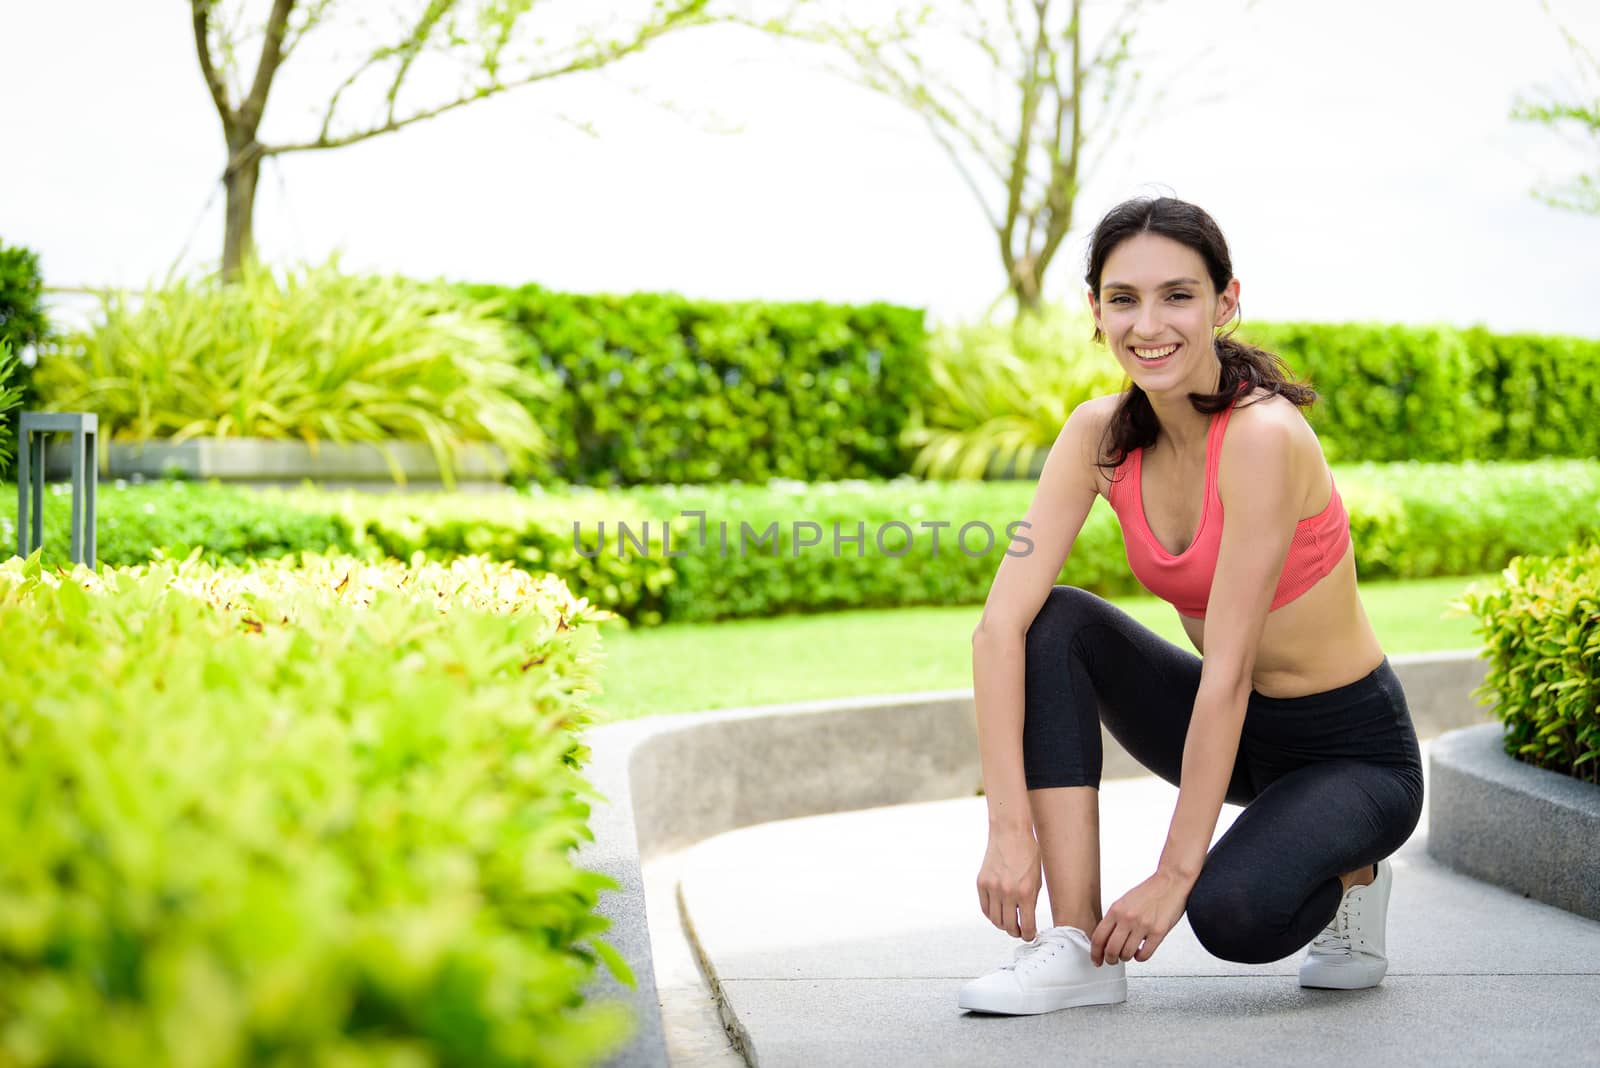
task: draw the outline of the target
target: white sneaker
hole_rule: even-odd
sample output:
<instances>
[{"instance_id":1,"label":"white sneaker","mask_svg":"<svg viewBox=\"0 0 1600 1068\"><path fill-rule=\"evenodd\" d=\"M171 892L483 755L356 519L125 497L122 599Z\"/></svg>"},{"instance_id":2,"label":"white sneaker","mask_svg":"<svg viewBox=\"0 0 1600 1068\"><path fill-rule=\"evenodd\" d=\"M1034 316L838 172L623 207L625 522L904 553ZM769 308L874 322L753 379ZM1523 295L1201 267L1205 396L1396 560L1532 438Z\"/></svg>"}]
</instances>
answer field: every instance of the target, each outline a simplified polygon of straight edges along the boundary
<instances>
[{"instance_id":1,"label":"white sneaker","mask_svg":"<svg viewBox=\"0 0 1600 1068\"><path fill-rule=\"evenodd\" d=\"M1123 961L1098 967L1092 963L1089 935L1074 926L1058 926L1038 932L1037 937L1019 947L1012 962L965 984L958 993L958 1006L964 1009L997 1014L1032 1015L1075 1006L1122 1003L1126 1000L1127 986Z\"/></svg>"},{"instance_id":2,"label":"white sneaker","mask_svg":"<svg viewBox=\"0 0 1600 1068\"><path fill-rule=\"evenodd\" d=\"M1376 986L1387 972L1385 937L1386 917L1392 881L1392 865L1385 860L1378 862L1375 882L1366 886L1355 886L1345 893L1334 919L1312 943L1299 969L1299 982L1302 987L1337 989L1361 989Z\"/></svg>"}]
</instances>

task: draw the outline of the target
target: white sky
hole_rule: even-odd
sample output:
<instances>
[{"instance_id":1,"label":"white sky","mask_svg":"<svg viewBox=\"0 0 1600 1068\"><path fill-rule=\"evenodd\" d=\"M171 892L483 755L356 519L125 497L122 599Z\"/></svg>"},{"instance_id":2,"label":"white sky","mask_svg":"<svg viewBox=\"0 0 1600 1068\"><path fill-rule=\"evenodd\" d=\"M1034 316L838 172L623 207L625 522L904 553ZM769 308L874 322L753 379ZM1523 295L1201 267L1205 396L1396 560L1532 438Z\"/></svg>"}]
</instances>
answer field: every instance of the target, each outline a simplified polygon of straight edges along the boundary
<instances>
[{"instance_id":1,"label":"white sky","mask_svg":"<svg viewBox=\"0 0 1600 1068\"><path fill-rule=\"evenodd\" d=\"M259 245L271 261L318 260L341 248L345 267L589 291L673 290L698 297L906 302L945 318L980 314L1002 288L996 244L977 202L919 120L889 101L827 73L805 53L741 31L721 29L670 39L609 73L524 89L352 148L288 156L264 169L256 216ZM1173 88L1165 107L1111 148L1077 203L1077 226L1047 280L1047 296L1080 299L1085 233L1117 199L1160 189L1200 203L1218 219L1230 240L1247 320L1446 322L1600 337L1600 303L1592 289L1600 219L1552 210L1529 196L1531 186L1594 165L1573 142L1507 119L1517 93L1574 84L1575 64L1539 0L1464 5L1457 0L1263 0L1245 15L1238 0L1172 0L1147 25L1144 44ZM222 136L198 69L183 0L0 0L0 239L39 250L49 285L141 285L179 262L194 270L220 256ZM296 88L342 74L308 53L285 65L266 121L266 139L315 133ZM1600 51L1600 4L1551 0L1563 21ZM634 97L631 85L742 130L719 135ZM558 111L595 122L598 140L552 117Z\"/></svg>"}]
</instances>

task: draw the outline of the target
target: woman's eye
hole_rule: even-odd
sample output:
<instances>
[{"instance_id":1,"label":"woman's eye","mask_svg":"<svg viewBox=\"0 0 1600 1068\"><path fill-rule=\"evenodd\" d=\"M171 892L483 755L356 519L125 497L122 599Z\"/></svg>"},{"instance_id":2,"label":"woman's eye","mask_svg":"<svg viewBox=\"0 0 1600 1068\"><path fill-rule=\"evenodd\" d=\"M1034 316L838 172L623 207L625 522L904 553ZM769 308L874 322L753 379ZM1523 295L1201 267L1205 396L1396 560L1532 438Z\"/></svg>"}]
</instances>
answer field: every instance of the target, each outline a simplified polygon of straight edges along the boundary
<instances>
[{"instance_id":1,"label":"woman's eye","mask_svg":"<svg viewBox=\"0 0 1600 1068\"><path fill-rule=\"evenodd\" d=\"M1122 304L1131 303L1131 298L1123 296L1115 296L1110 299L1109 303L1114 304Z\"/></svg>"}]
</instances>

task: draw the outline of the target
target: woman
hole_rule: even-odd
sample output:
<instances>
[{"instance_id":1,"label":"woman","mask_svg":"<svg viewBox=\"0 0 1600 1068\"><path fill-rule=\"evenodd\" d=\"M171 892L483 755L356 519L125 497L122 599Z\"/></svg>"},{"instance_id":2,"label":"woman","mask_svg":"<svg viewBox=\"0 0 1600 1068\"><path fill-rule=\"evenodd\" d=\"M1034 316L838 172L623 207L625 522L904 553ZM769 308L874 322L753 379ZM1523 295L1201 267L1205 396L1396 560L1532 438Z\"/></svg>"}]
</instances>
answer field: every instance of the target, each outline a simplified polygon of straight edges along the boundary
<instances>
[{"instance_id":1,"label":"woman","mask_svg":"<svg viewBox=\"0 0 1600 1068\"><path fill-rule=\"evenodd\" d=\"M1314 433L1298 409L1316 401L1314 390L1288 380L1277 358L1214 332L1236 316L1240 289L1222 233L1204 210L1180 200L1140 198L1113 208L1092 234L1086 281L1097 329L1132 382L1127 392L1085 402L1072 412L1047 458L1027 516L1033 548L1002 560L973 639L975 694L990 832L978 882L980 908L993 924L1026 941L1010 963L960 989L961 1008L1019 1015L1126 1000L1125 961L1148 961L1185 911L1199 943L1217 957L1248 963L1274 962L1311 943L1299 971L1301 986L1353 989L1376 985L1386 972L1384 923L1393 869L1386 860L1413 833L1423 806L1420 753L1402 689L1361 606L1346 513ZM1098 818L1102 723L1133 757L1180 790L1157 871L1101 913ZM1173 604L1198 656L1167 642L1098 596L1054 582L1098 494L1118 513L1131 569L1145 587ZM1212 850L1207 851L1223 801L1247 806ZM1054 927L1034 932L1042 869Z\"/></svg>"}]
</instances>

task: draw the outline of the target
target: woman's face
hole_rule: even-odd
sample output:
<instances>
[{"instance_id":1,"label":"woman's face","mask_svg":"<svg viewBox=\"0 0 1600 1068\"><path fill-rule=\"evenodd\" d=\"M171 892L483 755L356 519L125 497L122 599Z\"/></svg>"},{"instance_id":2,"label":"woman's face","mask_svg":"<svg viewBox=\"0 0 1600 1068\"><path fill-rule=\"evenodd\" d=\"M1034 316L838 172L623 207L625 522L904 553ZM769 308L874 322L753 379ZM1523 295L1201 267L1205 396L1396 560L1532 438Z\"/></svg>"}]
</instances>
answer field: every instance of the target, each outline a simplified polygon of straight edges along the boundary
<instances>
[{"instance_id":1,"label":"woman's face","mask_svg":"<svg viewBox=\"0 0 1600 1068\"><path fill-rule=\"evenodd\" d=\"M1239 282L1234 278L1220 295L1214 291L1202 257L1188 246L1158 234L1141 233L1120 243L1109 255L1102 270L1100 295L1089 293L1090 307L1114 355L1132 382L1148 393L1212 392L1216 386L1219 363L1212 344L1213 330L1231 319L1238 302Z\"/></svg>"}]
</instances>

